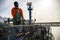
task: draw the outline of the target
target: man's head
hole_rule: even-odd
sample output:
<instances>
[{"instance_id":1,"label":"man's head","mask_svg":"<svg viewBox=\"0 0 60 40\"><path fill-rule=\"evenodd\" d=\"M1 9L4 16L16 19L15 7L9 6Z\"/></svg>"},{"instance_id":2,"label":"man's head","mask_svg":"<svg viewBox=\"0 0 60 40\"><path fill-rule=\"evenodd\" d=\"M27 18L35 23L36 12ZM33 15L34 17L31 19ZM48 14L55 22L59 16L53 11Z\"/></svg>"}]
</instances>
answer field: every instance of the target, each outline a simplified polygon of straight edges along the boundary
<instances>
[{"instance_id":1,"label":"man's head","mask_svg":"<svg viewBox=\"0 0 60 40\"><path fill-rule=\"evenodd\" d=\"M19 5L17 1L15 1L14 4L15 7L18 7Z\"/></svg>"}]
</instances>

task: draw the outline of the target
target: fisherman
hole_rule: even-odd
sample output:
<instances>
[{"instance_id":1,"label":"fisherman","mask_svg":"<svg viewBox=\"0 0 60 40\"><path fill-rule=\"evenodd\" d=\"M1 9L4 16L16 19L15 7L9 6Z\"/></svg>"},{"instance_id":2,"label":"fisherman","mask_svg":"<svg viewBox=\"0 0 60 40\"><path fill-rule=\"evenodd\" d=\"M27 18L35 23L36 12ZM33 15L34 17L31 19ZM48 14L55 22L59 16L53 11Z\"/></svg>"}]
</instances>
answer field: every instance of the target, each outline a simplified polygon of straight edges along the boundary
<instances>
[{"instance_id":1,"label":"fisherman","mask_svg":"<svg viewBox=\"0 0 60 40\"><path fill-rule=\"evenodd\" d=\"M13 17L13 23L14 25L18 25L22 23L24 22L22 21L21 23L21 20L25 19L23 17L23 13L21 8L19 8L19 5L17 1L14 2L14 7L12 8L11 13Z\"/></svg>"}]
</instances>

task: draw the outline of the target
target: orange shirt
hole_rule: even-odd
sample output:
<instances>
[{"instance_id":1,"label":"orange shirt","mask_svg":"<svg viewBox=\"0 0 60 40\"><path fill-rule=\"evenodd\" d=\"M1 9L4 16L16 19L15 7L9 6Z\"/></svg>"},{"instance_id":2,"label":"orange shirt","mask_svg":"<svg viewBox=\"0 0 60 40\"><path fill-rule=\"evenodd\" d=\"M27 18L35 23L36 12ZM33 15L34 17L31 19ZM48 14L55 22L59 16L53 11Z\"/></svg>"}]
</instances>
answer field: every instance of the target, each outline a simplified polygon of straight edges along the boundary
<instances>
[{"instance_id":1,"label":"orange shirt","mask_svg":"<svg viewBox=\"0 0 60 40\"><path fill-rule=\"evenodd\" d=\"M15 18L16 14L17 9L19 11L21 16L23 17L23 13L21 8L14 8L16 7L12 8L11 13L14 19Z\"/></svg>"}]
</instances>

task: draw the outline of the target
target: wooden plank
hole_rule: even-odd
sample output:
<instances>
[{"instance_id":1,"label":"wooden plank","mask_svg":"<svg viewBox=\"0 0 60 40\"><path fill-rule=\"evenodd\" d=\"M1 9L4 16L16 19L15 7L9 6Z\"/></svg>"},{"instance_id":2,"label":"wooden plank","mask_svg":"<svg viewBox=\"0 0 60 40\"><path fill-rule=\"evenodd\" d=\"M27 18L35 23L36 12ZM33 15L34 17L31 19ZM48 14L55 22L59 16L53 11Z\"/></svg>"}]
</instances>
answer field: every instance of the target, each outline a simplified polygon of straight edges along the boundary
<instances>
[{"instance_id":1,"label":"wooden plank","mask_svg":"<svg viewBox=\"0 0 60 40\"><path fill-rule=\"evenodd\" d=\"M20 36L24 34L25 33L21 33L17 34L17 36Z\"/></svg>"}]
</instances>

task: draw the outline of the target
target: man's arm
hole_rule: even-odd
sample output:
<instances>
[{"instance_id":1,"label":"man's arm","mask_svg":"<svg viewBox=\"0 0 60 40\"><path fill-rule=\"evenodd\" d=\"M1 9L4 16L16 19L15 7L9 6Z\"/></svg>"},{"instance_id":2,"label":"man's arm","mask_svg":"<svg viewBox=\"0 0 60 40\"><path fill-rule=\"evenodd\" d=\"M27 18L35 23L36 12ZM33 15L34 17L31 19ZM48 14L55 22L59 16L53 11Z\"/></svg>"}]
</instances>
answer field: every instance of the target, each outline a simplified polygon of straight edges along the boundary
<instances>
[{"instance_id":1,"label":"man's arm","mask_svg":"<svg viewBox=\"0 0 60 40\"><path fill-rule=\"evenodd\" d=\"M11 13L13 17L14 19L15 17L15 13L13 8L12 7Z\"/></svg>"},{"instance_id":2,"label":"man's arm","mask_svg":"<svg viewBox=\"0 0 60 40\"><path fill-rule=\"evenodd\" d=\"M21 8L20 10L20 14L22 18L23 19L24 19L23 14L23 12Z\"/></svg>"},{"instance_id":3,"label":"man's arm","mask_svg":"<svg viewBox=\"0 0 60 40\"><path fill-rule=\"evenodd\" d=\"M20 16L21 14L23 24L24 24L24 20L23 13L22 9L20 9Z\"/></svg>"}]
</instances>

